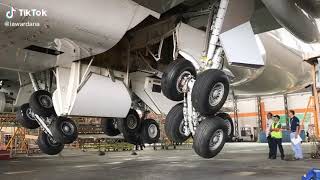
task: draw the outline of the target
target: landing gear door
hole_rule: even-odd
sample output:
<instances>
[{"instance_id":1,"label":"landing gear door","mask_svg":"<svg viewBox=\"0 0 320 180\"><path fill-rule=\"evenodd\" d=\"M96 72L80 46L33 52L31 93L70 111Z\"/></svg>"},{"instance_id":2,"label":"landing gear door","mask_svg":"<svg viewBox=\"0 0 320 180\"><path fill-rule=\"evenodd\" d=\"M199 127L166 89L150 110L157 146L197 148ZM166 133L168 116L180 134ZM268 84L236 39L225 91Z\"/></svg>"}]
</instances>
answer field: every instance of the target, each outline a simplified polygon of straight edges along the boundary
<instances>
[{"instance_id":1,"label":"landing gear door","mask_svg":"<svg viewBox=\"0 0 320 180\"><path fill-rule=\"evenodd\" d=\"M170 111L173 106L181 102L172 101L168 99L162 94L161 89L161 80L152 78L151 77L147 77L146 79L145 90L146 93L150 98L156 105L161 112L161 113L166 114Z\"/></svg>"},{"instance_id":2,"label":"landing gear door","mask_svg":"<svg viewBox=\"0 0 320 180\"><path fill-rule=\"evenodd\" d=\"M148 106L151 110L157 114L168 114L168 113L173 106L181 102L172 101L165 97L162 92L161 89L161 81L159 78L155 77L150 74L142 72L134 72L130 74L130 78L132 83L132 91Z\"/></svg>"},{"instance_id":3,"label":"landing gear door","mask_svg":"<svg viewBox=\"0 0 320 180\"><path fill-rule=\"evenodd\" d=\"M265 50L258 36L255 36L251 26L250 22L247 22L225 32L220 35L220 40L228 60L229 64L234 65L249 67L258 68L264 66L265 58Z\"/></svg>"},{"instance_id":4,"label":"landing gear door","mask_svg":"<svg viewBox=\"0 0 320 180\"><path fill-rule=\"evenodd\" d=\"M87 80L79 86L74 103L70 109L70 115L75 116L103 117L117 117L122 118L126 117L131 106L131 98L129 93L126 87L123 82L115 79L113 80L109 77L93 73L89 73Z\"/></svg>"}]
</instances>

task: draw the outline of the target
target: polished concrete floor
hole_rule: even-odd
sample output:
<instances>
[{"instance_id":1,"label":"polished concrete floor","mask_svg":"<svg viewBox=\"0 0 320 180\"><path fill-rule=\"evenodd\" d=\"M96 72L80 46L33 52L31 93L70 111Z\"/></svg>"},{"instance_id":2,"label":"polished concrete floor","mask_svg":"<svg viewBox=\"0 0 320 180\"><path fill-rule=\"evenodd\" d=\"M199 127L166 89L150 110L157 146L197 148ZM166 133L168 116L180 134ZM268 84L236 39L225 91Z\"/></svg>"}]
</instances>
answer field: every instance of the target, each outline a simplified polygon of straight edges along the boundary
<instances>
[{"instance_id":1,"label":"polished concrete floor","mask_svg":"<svg viewBox=\"0 0 320 180\"><path fill-rule=\"evenodd\" d=\"M0 180L59 180L64 179L73 180L93 180L97 179L112 180L124 180L128 179L137 180L171 180L175 179L182 180L230 180L234 179L241 180L260 179L267 180L282 179L286 180L301 179L301 176L309 169L313 167L320 167L320 160L309 159L310 155L305 155L306 159L302 161L283 161L279 158L276 160L270 160L266 158L266 154L267 148L266 144L250 143L231 143L226 145L222 153L213 159L203 159L197 156L190 147L179 147L179 150L159 150L155 151L150 149L138 152L138 155L134 156L129 152L109 152L103 156L99 156L97 152L83 152L76 150L65 150L60 157L56 156L35 155L32 157L21 157L8 161L0 161ZM304 144L303 148L305 153L310 153L312 145ZM289 145L285 145L285 150L288 158L291 153Z\"/></svg>"}]
</instances>

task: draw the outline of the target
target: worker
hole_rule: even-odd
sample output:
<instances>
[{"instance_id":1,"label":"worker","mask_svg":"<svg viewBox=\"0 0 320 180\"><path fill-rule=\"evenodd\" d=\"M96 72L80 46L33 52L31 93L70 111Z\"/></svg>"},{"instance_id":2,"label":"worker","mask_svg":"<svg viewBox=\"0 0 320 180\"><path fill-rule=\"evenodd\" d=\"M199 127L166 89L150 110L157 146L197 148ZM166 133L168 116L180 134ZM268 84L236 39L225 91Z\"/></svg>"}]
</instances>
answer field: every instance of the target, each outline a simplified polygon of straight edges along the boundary
<instances>
[{"instance_id":1,"label":"worker","mask_svg":"<svg viewBox=\"0 0 320 180\"><path fill-rule=\"evenodd\" d=\"M277 155L277 148L278 146L281 155L281 159L284 160L284 151L282 145L282 127L280 121L280 117L279 115L275 115L274 118L274 122L272 124L271 128L270 132L271 130L272 145L272 155L271 159L276 159Z\"/></svg>"},{"instance_id":2,"label":"worker","mask_svg":"<svg viewBox=\"0 0 320 180\"><path fill-rule=\"evenodd\" d=\"M295 143L294 144L294 139L301 138L299 137L301 128L300 129L300 124L299 119L295 116L295 112L294 110L290 110L289 113L290 120L290 124L291 134L290 132L291 145L294 152L294 156L295 160L302 160L303 158L303 154L301 144L301 142Z\"/></svg>"},{"instance_id":3,"label":"worker","mask_svg":"<svg viewBox=\"0 0 320 180\"><path fill-rule=\"evenodd\" d=\"M272 141L270 132L271 126L273 122L273 114L270 112L269 111L267 115L266 128L266 134L268 145L269 150L269 154L268 158L271 159L272 155Z\"/></svg>"}]
</instances>

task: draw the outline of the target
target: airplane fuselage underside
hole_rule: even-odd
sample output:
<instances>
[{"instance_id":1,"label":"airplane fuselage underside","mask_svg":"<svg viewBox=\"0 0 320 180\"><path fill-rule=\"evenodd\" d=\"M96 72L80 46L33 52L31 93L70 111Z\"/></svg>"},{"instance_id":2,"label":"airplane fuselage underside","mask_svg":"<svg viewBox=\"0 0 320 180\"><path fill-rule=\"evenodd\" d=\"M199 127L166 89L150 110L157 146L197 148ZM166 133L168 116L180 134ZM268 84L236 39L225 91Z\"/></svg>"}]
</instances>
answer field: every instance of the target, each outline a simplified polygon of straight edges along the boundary
<instances>
[{"instance_id":1,"label":"airplane fuselage underside","mask_svg":"<svg viewBox=\"0 0 320 180\"><path fill-rule=\"evenodd\" d=\"M296 4L292 1L284 0L228 0L198 1L194 0L162 1L166 6L158 2L151 5L149 0L98 0L93 3L85 0L75 1L57 1L53 4L48 1L36 0L31 3L24 0L7 1L0 2L0 24L7 26L0 30L0 68L6 71L19 72L18 78L20 86L15 104L19 106L17 116L23 126L32 129L40 127L43 131L38 140L40 149L48 154L58 154L66 144L72 143L77 137L77 126L68 116L108 117L108 128L115 130L111 134L122 134L129 143L137 144L141 138L148 143L155 143L159 138L159 128L154 120L141 124L150 109L157 114L166 114L166 133L171 141L183 142L191 135L194 139L194 151L204 158L212 158L220 152L226 140L232 137L231 132L232 125L226 126L226 119L230 125L230 117L218 114L232 89L238 95L264 95L289 92L301 89L310 83L310 66L303 61L303 52L302 43L292 36L288 37L298 45L294 47L281 41L276 32L265 32L283 27L305 42L317 42L320 38L313 11L303 11L304 4ZM154 127L151 133L140 137L139 127L148 129ZM0 101L8 97L1 93ZM29 99L30 89L35 89ZM7 77L0 77L1 83ZM261 23L265 18L267 25ZM315 1L308 1L309 5ZM25 77L30 79L24 82ZM292 21L296 17L298 21ZM139 115L138 110L143 114Z\"/></svg>"}]
</instances>

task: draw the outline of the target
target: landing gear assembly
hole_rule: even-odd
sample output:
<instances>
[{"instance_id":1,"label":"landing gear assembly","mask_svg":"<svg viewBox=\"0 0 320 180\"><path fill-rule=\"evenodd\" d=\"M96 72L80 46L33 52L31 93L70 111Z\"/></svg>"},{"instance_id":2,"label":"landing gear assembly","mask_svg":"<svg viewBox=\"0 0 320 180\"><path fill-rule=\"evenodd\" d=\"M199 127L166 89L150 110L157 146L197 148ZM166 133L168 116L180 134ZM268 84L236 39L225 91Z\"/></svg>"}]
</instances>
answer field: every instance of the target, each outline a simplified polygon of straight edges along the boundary
<instances>
[{"instance_id":1,"label":"landing gear assembly","mask_svg":"<svg viewBox=\"0 0 320 180\"><path fill-rule=\"evenodd\" d=\"M77 127L73 120L65 117L57 117L54 109L52 100L50 92L43 90L39 90L38 86L35 79L33 75L30 74L30 77L36 91L32 94L27 104L23 104L17 111L17 119L24 128L31 129L35 129L39 127L43 129L38 138L38 144L41 151L49 155L54 155L60 153L63 149L65 144L69 144L75 141L78 136L78 132Z\"/></svg>"},{"instance_id":2,"label":"landing gear assembly","mask_svg":"<svg viewBox=\"0 0 320 180\"><path fill-rule=\"evenodd\" d=\"M193 145L195 152L202 157L207 158L211 158L217 155L223 147L227 139L229 139L232 133L232 120L230 124L229 118L219 116L218 113L224 104L229 94L229 80L227 76L223 71L224 63L224 52L219 38L228 6L229 0L221 0L218 8L212 6L208 22L206 32L206 40L204 45L203 55L200 59L179 53L187 59L178 59L174 56L175 61L169 64L162 77L162 91L165 96L171 100L176 101L183 101L183 103L172 108L166 119L166 132L169 138L174 141L181 142L185 141L187 137L192 136L194 140Z\"/></svg>"},{"instance_id":3,"label":"landing gear assembly","mask_svg":"<svg viewBox=\"0 0 320 180\"><path fill-rule=\"evenodd\" d=\"M207 158L211 158L217 155L221 150L226 142L232 135L232 122L223 114L217 114L224 104L227 98L229 91L229 82L228 78L223 71L216 69L209 69L202 72L196 76L194 67L191 62L180 58L168 66L162 78L162 89L165 96L172 100L177 101L183 100L183 103L178 104L171 109L166 118L165 130L169 139L175 142L185 142L191 135L194 139L194 143L193 145L196 153L202 157ZM224 120L227 119L228 123Z\"/></svg>"},{"instance_id":4,"label":"landing gear assembly","mask_svg":"<svg viewBox=\"0 0 320 180\"><path fill-rule=\"evenodd\" d=\"M160 131L158 123L155 120L151 119L144 119L144 115L141 119L140 117L136 110L132 109L131 108L126 118L111 118L103 119L101 123L104 133L109 136L116 136L122 133L123 136L126 141L131 144L138 145L136 144L146 143L150 144L158 142L160 137Z\"/></svg>"}]
</instances>

